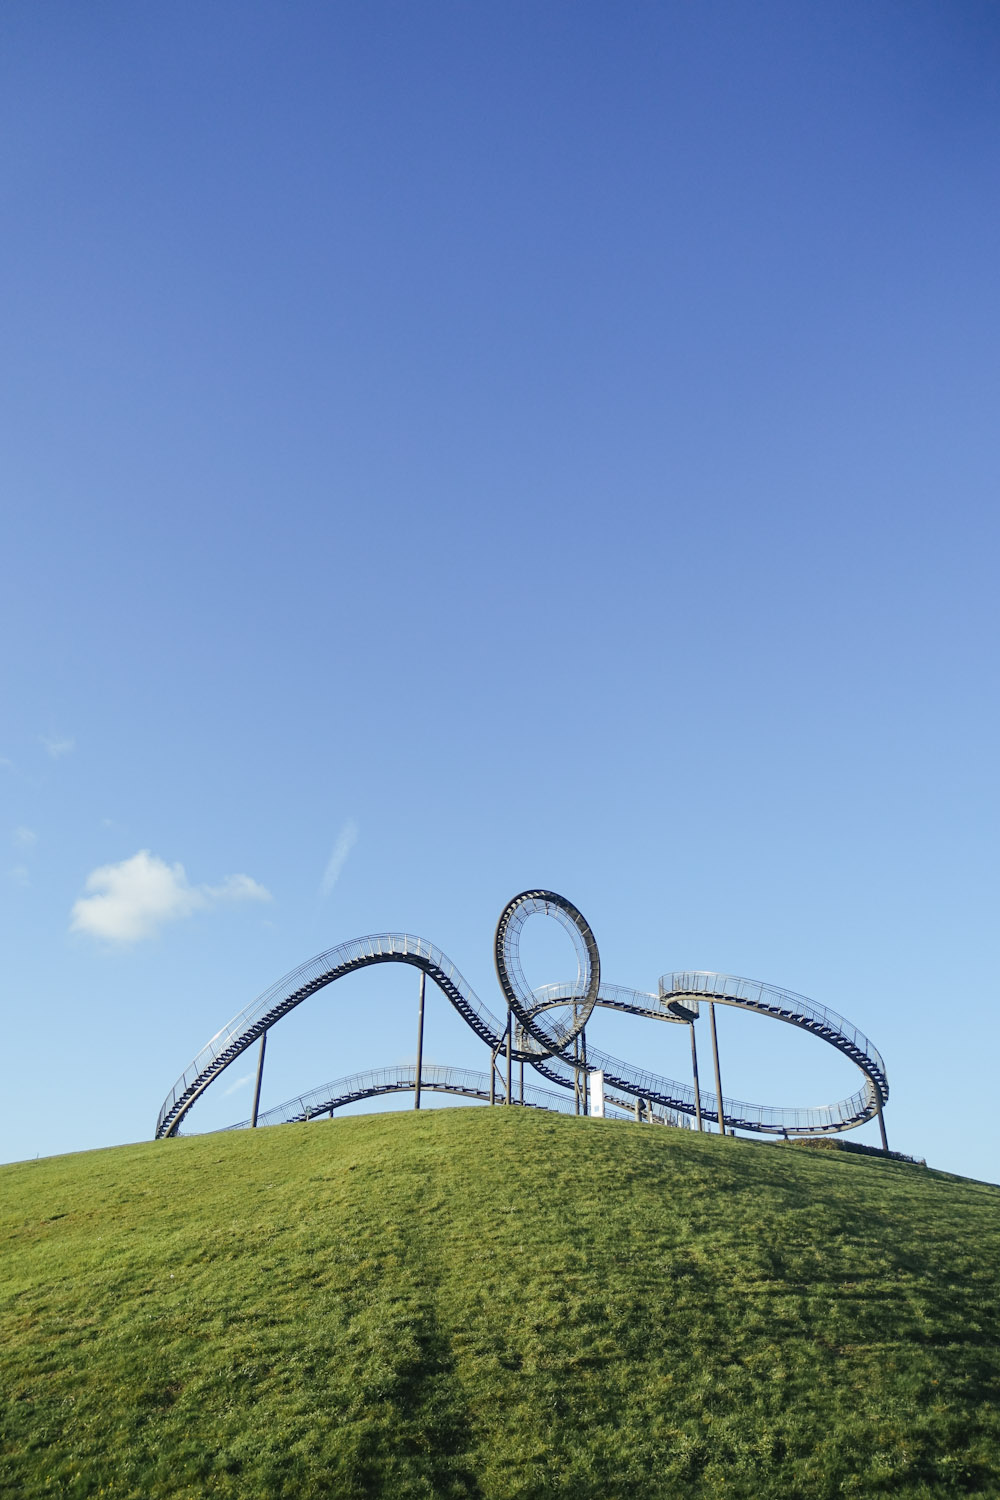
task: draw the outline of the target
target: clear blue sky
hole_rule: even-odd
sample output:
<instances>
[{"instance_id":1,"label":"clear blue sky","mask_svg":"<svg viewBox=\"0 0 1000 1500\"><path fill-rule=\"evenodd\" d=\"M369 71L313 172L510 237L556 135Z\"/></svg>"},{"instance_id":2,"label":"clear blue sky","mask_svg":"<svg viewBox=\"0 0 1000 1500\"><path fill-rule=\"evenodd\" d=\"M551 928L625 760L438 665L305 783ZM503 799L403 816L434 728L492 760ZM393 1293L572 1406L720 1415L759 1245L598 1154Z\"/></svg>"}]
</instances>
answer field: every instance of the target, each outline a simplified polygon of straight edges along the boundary
<instances>
[{"instance_id":1,"label":"clear blue sky","mask_svg":"<svg viewBox=\"0 0 1000 1500\"><path fill-rule=\"evenodd\" d=\"M0 16L2 642L3 1034L0 1153L5 1160L149 1137L162 1096L205 1039L267 984L318 950L365 931L404 928L435 940L498 1008L490 945L498 909L517 889L544 884L573 898L594 926L607 978L646 989L671 967L726 969L794 988L850 1016L883 1050L891 1080L890 1144L948 1169L997 1180L997 633L1000 281L1000 13L977 3L343 3L15 3ZM328 991L276 1031L265 1104L356 1068L413 1057L414 975L378 969ZM725 1089L768 1102L810 1104L853 1091L857 1073L817 1042L723 1013ZM687 1077L681 1028L623 1029L599 1019L593 1041ZM436 996L428 1012L428 1057L477 1065L484 1051ZM192 1127L242 1115L249 1090L219 1087ZM538 982L560 978L563 954L537 939Z\"/></svg>"}]
</instances>

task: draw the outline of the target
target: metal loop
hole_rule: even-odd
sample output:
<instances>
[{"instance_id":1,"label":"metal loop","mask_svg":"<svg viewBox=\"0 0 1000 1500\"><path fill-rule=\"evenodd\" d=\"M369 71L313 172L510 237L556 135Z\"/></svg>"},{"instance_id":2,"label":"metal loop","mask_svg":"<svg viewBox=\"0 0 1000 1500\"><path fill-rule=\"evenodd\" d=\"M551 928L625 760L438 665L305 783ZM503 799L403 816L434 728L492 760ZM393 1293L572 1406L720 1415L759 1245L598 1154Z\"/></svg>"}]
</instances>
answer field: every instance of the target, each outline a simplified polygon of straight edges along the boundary
<instances>
[{"instance_id":1,"label":"metal loop","mask_svg":"<svg viewBox=\"0 0 1000 1500\"><path fill-rule=\"evenodd\" d=\"M596 1004L600 987L600 955L591 928L577 908L564 897L546 890L530 890L521 893L508 902L500 916L495 933L494 954L497 977L507 1002L523 1029L536 1045L528 1050L541 1057L562 1053L580 1035ZM556 997L533 992L525 979L519 955L520 934L532 914L544 914L557 920L571 936L577 956L577 978L571 987L559 986Z\"/></svg>"}]
</instances>

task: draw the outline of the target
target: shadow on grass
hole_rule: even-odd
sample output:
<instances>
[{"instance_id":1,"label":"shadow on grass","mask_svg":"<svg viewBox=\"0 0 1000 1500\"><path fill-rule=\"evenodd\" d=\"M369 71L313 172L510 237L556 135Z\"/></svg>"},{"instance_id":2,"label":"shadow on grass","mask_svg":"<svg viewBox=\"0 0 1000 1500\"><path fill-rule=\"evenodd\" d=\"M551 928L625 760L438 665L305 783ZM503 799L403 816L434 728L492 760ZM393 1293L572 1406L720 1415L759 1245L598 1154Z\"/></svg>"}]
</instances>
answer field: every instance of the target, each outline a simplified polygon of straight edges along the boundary
<instances>
[{"instance_id":1,"label":"shadow on grass","mask_svg":"<svg viewBox=\"0 0 1000 1500\"><path fill-rule=\"evenodd\" d=\"M423 1495L475 1500L482 1494L469 1457L475 1446L450 1344L426 1301L410 1324L405 1348L398 1351L390 1381L379 1393L386 1420L368 1425L353 1457L355 1492L368 1496Z\"/></svg>"}]
</instances>

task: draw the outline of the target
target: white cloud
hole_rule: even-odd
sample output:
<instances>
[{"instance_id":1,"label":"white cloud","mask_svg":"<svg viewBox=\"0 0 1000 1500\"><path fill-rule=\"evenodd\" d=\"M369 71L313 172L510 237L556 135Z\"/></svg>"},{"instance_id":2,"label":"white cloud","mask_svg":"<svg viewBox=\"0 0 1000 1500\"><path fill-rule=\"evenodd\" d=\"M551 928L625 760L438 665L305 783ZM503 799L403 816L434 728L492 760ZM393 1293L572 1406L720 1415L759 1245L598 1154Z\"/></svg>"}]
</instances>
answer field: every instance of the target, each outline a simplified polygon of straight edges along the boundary
<instances>
[{"instance_id":1,"label":"white cloud","mask_svg":"<svg viewBox=\"0 0 1000 1500\"><path fill-rule=\"evenodd\" d=\"M229 876L218 886L191 886L182 864L169 864L144 849L128 859L97 868L88 876L85 887L87 894L76 901L71 911L71 929L114 942L127 943L153 936L164 923L184 918L224 901L270 900L270 892L246 875Z\"/></svg>"},{"instance_id":2,"label":"white cloud","mask_svg":"<svg viewBox=\"0 0 1000 1500\"><path fill-rule=\"evenodd\" d=\"M358 829L356 822L352 819L345 824L336 840L321 881L319 893L322 899L329 897L339 878L351 850L357 841Z\"/></svg>"},{"instance_id":3,"label":"white cloud","mask_svg":"<svg viewBox=\"0 0 1000 1500\"><path fill-rule=\"evenodd\" d=\"M24 864L18 864L8 871L8 878L17 885L23 887L28 887L31 883L28 869Z\"/></svg>"},{"instance_id":4,"label":"white cloud","mask_svg":"<svg viewBox=\"0 0 1000 1500\"><path fill-rule=\"evenodd\" d=\"M32 848L37 842L38 836L36 832L24 826L18 826L12 833L12 843L17 848L25 850Z\"/></svg>"},{"instance_id":5,"label":"white cloud","mask_svg":"<svg viewBox=\"0 0 1000 1500\"><path fill-rule=\"evenodd\" d=\"M50 758L54 760L71 753L75 747L75 739L71 737L61 737L41 735L40 740Z\"/></svg>"}]
</instances>

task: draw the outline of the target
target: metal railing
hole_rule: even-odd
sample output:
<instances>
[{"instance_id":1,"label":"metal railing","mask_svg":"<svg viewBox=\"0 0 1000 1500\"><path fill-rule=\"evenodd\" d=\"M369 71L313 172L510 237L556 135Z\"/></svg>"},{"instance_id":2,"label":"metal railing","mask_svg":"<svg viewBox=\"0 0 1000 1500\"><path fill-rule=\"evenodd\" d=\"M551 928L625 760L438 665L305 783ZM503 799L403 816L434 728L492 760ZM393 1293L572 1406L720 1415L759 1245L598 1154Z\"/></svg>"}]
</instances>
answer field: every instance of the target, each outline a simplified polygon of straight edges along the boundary
<instances>
[{"instance_id":1,"label":"metal railing","mask_svg":"<svg viewBox=\"0 0 1000 1500\"><path fill-rule=\"evenodd\" d=\"M304 1122L329 1116L338 1109L362 1100L397 1092L413 1092L416 1085L416 1066L411 1064L401 1064L356 1073L320 1086L283 1102L258 1116L258 1126ZM424 1065L421 1070L421 1091L444 1093L487 1101L491 1098L489 1074L480 1071L437 1065ZM572 1113L575 1101L565 1093L542 1089L534 1085L525 1085L522 1098L519 1088L513 1092L510 1104ZM606 1099L605 1106L627 1116L632 1113L626 1102ZM250 1128L251 1121L247 1119L224 1129L230 1130Z\"/></svg>"},{"instance_id":2,"label":"metal railing","mask_svg":"<svg viewBox=\"0 0 1000 1500\"><path fill-rule=\"evenodd\" d=\"M662 1020L679 1021L679 1017L665 1013L664 1003L657 994L636 990L603 981L599 985L595 1006ZM571 983L541 985L532 992L539 1008L570 1002L577 997L578 987ZM525 1037L525 1050L537 1053L543 1050L539 1044Z\"/></svg>"}]
</instances>

